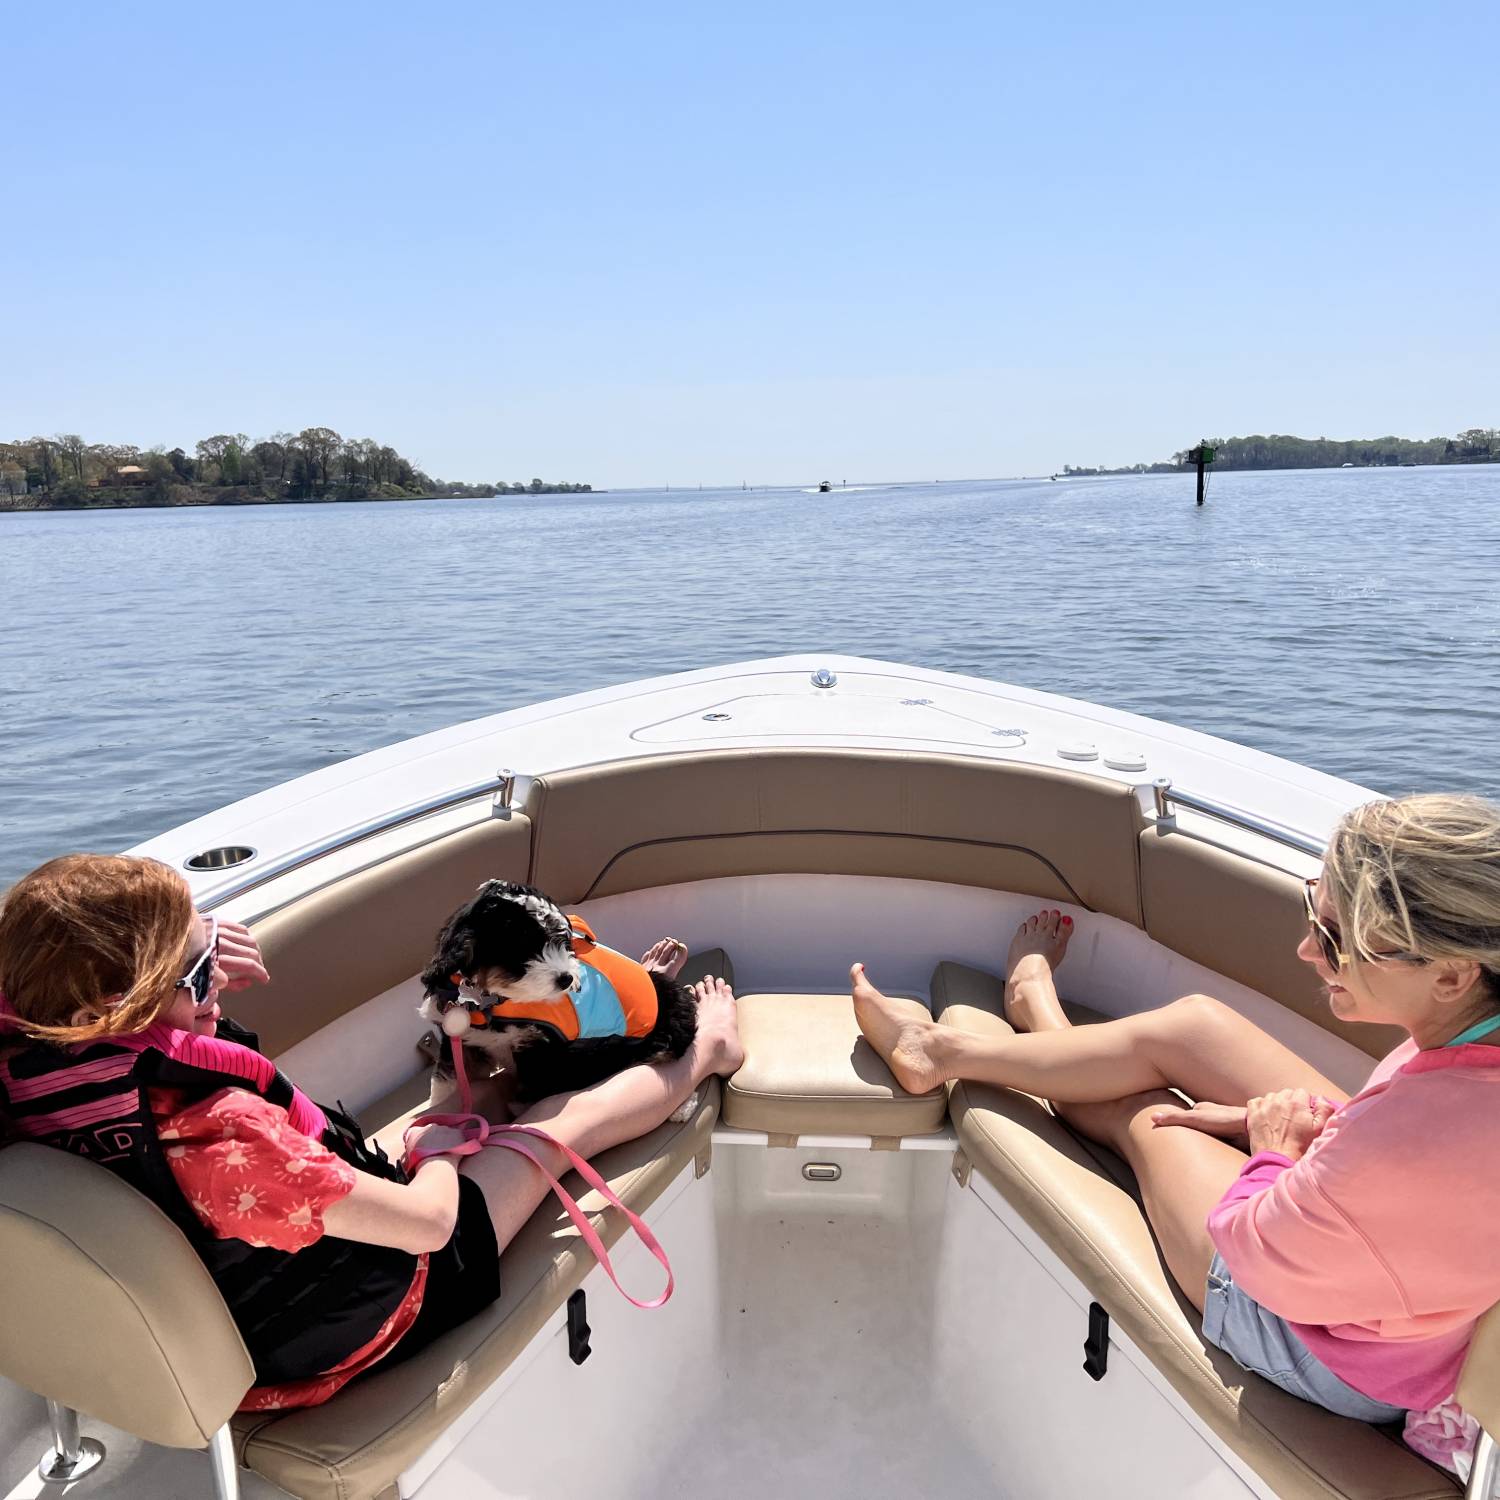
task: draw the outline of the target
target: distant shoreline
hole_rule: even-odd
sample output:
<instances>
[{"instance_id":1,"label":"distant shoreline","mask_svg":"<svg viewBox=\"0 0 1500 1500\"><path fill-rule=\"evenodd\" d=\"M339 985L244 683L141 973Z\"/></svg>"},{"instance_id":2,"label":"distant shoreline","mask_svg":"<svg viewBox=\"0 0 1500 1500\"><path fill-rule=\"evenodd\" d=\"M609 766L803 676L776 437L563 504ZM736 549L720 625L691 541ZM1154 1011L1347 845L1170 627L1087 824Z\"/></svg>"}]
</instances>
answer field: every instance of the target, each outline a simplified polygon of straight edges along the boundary
<instances>
[{"instance_id":1,"label":"distant shoreline","mask_svg":"<svg viewBox=\"0 0 1500 1500\"><path fill-rule=\"evenodd\" d=\"M491 498L503 494L590 493L590 484L529 480L469 483L432 477L393 448L370 439L346 439L329 427L308 427L296 433L282 431L253 443L245 433L221 433L197 442L192 456L182 448L144 450L132 444L88 443L76 432L0 443L0 510L11 512L311 503L440 498Z\"/></svg>"},{"instance_id":2,"label":"distant shoreline","mask_svg":"<svg viewBox=\"0 0 1500 1500\"><path fill-rule=\"evenodd\" d=\"M261 506L306 505L332 505L366 503L393 504L429 500L518 499L540 495L584 493L591 494L609 493L604 490L549 487L538 490L510 490L489 495L440 494L291 497L219 497L209 490L205 495L187 499L155 499L125 491L95 494L81 499L52 497L36 494L11 497L0 493L0 513L16 514L111 510L215 508L228 510Z\"/></svg>"},{"instance_id":3,"label":"distant shoreline","mask_svg":"<svg viewBox=\"0 0 1500 1500\"><path fill-rule=\"evenodd\" d=\"M1500 461L1500 429L1469 428L1450 438L1411 439L1388 436L1368 439L1308 439L1282 434L1254 434L1244 437L1204 438L1201 443L1214 451L1208 460L1213 472L1340 468L1378 468L1459 465ZM1115 468L1066 466L1055 478L1180 472L1194 468L1197 448L1175 453L1170 460Z\"/></svg>"},{"instance_id":4,"label":"distant shoreline","mask_svg":"<svg viewBox=\"0 0 1500 1500\"><path fill-rule=\"evenodd\" d=\"M1500 463L1500 454L1487 457L1453 459L1403 460L1395 463L1346 461L1334 463L1254 464L1213 462L1210 473L1243 472L1266 473L1321 472L1346 469L1387 471L1400 468L1430 468L1459 469ZM1056 479L1102 477L1159 477L1194 473L1193 465L1164 463L1120 468L1083 468L1068 466L1049 477Z\"/></svg>"}]
</instances>

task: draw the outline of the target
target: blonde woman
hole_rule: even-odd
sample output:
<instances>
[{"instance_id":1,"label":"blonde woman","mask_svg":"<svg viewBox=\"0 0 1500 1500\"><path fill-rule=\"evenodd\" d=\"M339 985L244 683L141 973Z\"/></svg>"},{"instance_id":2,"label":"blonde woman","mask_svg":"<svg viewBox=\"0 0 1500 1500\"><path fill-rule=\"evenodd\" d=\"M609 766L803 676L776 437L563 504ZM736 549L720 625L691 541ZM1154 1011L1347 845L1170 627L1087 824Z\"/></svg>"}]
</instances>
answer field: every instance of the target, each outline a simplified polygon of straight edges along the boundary
<instances>
[{"instance_id":1,"label":"blonde woman","mask_svg":"<svg viewBox=\"0 0 1500 1500\"><path fill-rule=\"evenodd\" d=\"M1372 803L1347 813L1332 835L1320 878L1307 884L1308 930L1297 951L1326 984L1330 1010L1343 1021L1397 1024L1410 1034L1353 1098L1229 1007L1201 994L1121 1020L1074 1028L1062 1012L1052 975L1066 955L1072 920L1044 910L1021 925L1010 947L1005 1011L1018 1036L983 1037L936 1025L919 1005L882 996L854 965L854 999L860 1026L905 1088L918 1093L963 1077L1050 1098L1070 1125L1126 1157L1140 1185L1147 1213L1174 1279L1203 1315L1203 1335L1242 1365L1292 1393L1343 1415L1379 1423L1437 1407L1451 1397L1477 1317L1500 1300L1500 1169L1500 808L1476 798L1427 795ZM1186 1110L1171 1089L1199 1102Z\"/></svg>"}]
</instances>

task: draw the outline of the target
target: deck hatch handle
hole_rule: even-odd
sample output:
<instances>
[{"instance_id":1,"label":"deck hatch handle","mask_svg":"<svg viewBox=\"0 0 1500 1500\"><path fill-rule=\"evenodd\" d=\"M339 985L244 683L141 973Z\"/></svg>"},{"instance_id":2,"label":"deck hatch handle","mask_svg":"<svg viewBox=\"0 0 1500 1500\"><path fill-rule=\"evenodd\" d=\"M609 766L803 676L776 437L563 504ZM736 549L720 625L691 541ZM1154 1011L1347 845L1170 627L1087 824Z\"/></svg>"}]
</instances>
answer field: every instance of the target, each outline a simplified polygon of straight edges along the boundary
<instances>
[{"instance_id":1,"label":"deck hatch handle","mask_svg":"<svg viewBox=\"0 0 1500 1500\"><path fill-rule=\"evenodd\" d=\"M586 1314L586 1294L584 1288L578 1288L569 1298L567 1304L567 1329L569 1358L576 1364L581 1364L591 1355L590 1338L591 1331Z\"/></svg>"},{"instance_id":2,"label":"deck hatch handle","mask_svg":"<svg viewBox=\"0 0 1500 1500\"><path fill-rule=\"evenodd\" d=\"M1107 1371L1109 1343L1109 1314L1098 1302L1091 1302L1089 1309L1088 1334L1084 1346L1085 1357L1083 1363L1084 1370L1093 1380L1100 1381Z\"/></svg>"}]
</instances>

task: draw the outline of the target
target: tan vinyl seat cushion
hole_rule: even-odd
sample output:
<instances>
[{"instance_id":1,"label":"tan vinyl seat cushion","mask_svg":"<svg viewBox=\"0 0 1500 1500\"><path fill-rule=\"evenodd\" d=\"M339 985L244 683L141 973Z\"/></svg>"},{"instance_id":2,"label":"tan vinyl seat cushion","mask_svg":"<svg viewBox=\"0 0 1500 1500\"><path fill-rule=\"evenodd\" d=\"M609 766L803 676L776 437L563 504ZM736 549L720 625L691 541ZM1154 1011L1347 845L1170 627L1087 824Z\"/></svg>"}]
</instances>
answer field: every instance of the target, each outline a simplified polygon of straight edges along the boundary
<instances>
[{"instance_id":1,"label":"tan vinyl seat cushion","mask_svg":"<svg viewBox=\"0 0 1500 1500\"><path fill-rule=\"evenodd\" d=\"M1302 1500L1446 1500L1461 1487L1377 1429L1327 1413L1246 1372L1202 1340L1198 1315L1178 1292L1162 1262L1139 1202L1041 1102L1013 1091L961 1081L951 1087L950 1105L962 1151L1099 1301L1117 1324L1211 1428L1282 1496ZM940 964L932 980L933 1009L942 1023L981 1033L1006 1034L1010 1029L1001 1017L1003 986L997 977L957 964ZM1085 1325L1079 1320L1080 1357Z\"/></svg>"},{"instance_id":2,"label":"tan vinyl seat cushion","mask_svg":"<svg viewBox=\"0 0 1500 1500\"><path fill-rule=\"evenodd\" d=\"M159 1445L200 1448L231 1415L254 1377L250 1358L218 1290L187 1239L160 1209L103 1166L48 1146L19 1142L0 1149L0 1246L8 1291L0 1327L0 1372L23 1386Z\"/></svg>"},{"instance_id":3,"label":"tan vinyl seat cushion","mask_svg":"<svg viewBox=\"0 0 1500 1500\"><path fill-rule=\"evenodd\" d=\"M1029 894L1042 900L1075 902L1142 926L1136 842L1142 816L1130 787L1073 771L987 762L968 757L879 751L775 748L748 752L704 752L554 773L538 778L526 805L535 829L531 882L565 904L664 885L733 876L810 873L920 879Z\"/></svg>"},{"instance_id":4,"label":"tan vinyl seat cushion","mask_svg":"<svg viewBox=\"0 0 1500 1500\"><path fill-rule=\"evenodd\" d=\"M948 1108L943 1089L919 1097L904 1092L858 1030L849 994L751 994L738 998L740 1035L746 1050L746 1061L725 1086L723 1114L726 1125L778 1135L829 1134L895 1137L933 1133L942 1127Z\"/></svg>"},{"instance_id":5,"label":"tan vinyl seat cushion","mask_svg":"<svg viewBox=\"0 0 1500 1500\"><path fill-rule=\"evenodd\" d=\"M276 1414L243 1415L235 1419L237 1449L244 1464L303 1500L394 1500L396 1478L509 1366L594 1267L594 1258L553 1196L502 1253L502 1298L397 1367L354 1382L323 1406ZM703 1088L699 1109L686 1124L668 1122L646 1136L599 1155L593 1164L631 1210L641 1214L696 1157L705 1164L719 1108L717 1079ZM609 1247L625 1230L625 1220L574 1175L564 1180ZM376 1133L388 1147L420 1105Z\"/></svg>"}]
</instances>

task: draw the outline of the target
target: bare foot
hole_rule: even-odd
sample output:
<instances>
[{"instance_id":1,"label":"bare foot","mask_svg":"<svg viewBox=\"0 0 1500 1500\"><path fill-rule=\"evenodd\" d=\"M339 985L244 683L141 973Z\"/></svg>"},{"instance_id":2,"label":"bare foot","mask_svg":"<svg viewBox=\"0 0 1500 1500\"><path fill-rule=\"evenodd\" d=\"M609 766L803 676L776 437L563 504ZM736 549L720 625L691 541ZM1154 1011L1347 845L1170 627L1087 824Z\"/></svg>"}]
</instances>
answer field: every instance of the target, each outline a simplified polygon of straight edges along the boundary
<instances>
[{"instance_id":1,"label":"bare foot","mask_svg":"<svg viewBox=\"0 0 1500 1500\"><path fill-rule=\"evenodd\" d=\"M1016 1030L1024 1032L1064 1028L1070 1024L1062 1010L1053 979L1053 973L1065 956L1073 930L1072 920L1055 909L1043 909L1021 923L1012 940L1007 958L1007 980L1005 990L1005 1017Z\"/></svg>"},{"instance_id":2,"label":"bare foot","mask_svg":"<svg viewBox=\"0 0 1500 1500\"><path fill-rule=\"evenodd\" d=\"M925 1007L915 1001L889 998L876 989L867 977L862 962L851 967L852 991L856 1020L865 1038L890 1069L900 1087L912 1094L927 1094L945 1081L937 1055L941 1050L945 1030L932 1021Z\"/></svg>"},{"instance_id":3,"label":"bare foot","mask_svg":"<svg viewBox=\"0 0 1500 1500\"><path fill-rule=\"evenodd\" d=\"M688 946L679 940L666 937L654 944L641 958L641 965L652 973L658 974L667 980L675 979L682 969L689 955Z\"/></svg>"},{"instance_id":4,"label":"bare foot","mask_svg":"<svg viewBox=\"0 0 1500 1500\"><path fill-rule=\"evenodd\" d=\"M715 1074L726 1076L733 1074L743 1065L745 1054L738 1032L737 1012L732 988L721 978L710 977L691 986L697 1005L697 1024L693 1047L695 1054L695 1075L699 1081Z\"/></svg>"}]
</instances>

